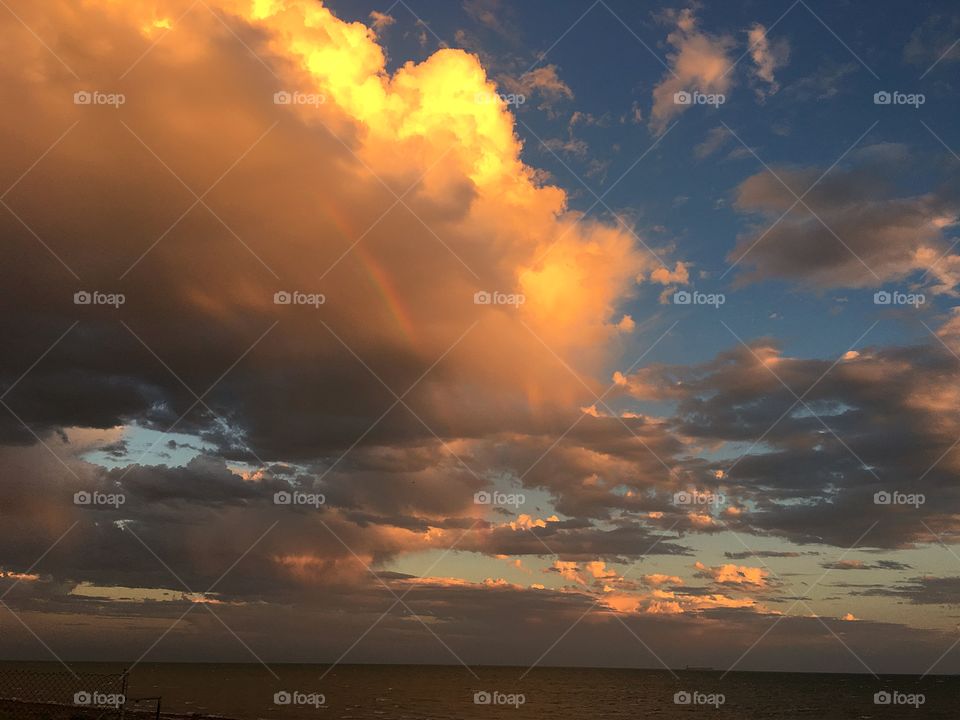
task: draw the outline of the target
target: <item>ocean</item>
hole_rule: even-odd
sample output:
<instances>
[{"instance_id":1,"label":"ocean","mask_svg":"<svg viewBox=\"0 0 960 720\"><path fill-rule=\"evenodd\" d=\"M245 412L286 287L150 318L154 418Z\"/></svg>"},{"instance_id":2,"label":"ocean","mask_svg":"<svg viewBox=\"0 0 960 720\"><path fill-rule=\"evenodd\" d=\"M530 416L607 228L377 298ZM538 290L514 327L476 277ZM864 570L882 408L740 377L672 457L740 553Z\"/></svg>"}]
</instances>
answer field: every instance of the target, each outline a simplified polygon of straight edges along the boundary
<instances>
[{"instance_id":1,"label":"ocean","mask_svg":"<svg viewBox=\"0 0 960 720\"><path fill-rule=\"evenodd\" d=\"M733 672L723 677L720 671L692 670L676 671L676 678L664 670L577 668L537 668L520 678L527 670L517 667L476 667L477 680L464 667L420 666L339 665L327 674L327 665L271 665L279 680L258 664L165 664L143 663L133 668L127 690L128 698L162 696L162 712L183 716L225 718L239 720L373 719L549 718L555 720L659 718L665 720L700 717L745 720L814 718L818 720L884 718L960 718L960 677L950 676L883 676L878 680L868 675ZM60 665L44 663L0 663L0 692L4 676L30 677L30 673L67 674ZM119 672L123 665L77 663L70 666L79 674Z\"/></svg>"}]
</instances>

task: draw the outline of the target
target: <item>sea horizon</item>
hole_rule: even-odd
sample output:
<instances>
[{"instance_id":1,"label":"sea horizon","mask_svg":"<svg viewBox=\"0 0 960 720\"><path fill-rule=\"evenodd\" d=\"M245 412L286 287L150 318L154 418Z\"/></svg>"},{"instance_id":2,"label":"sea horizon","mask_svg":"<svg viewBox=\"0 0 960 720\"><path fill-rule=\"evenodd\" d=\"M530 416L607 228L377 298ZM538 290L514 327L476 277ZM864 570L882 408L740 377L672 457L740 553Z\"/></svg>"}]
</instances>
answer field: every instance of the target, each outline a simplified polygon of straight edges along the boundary
<instances>
[{"instance_id":1,"label":"sea horizon","mask_svg":"<svg viewBox=\"0 0 960 720\"><path fill-rule=\"evenodd\" d=\"M950 718L960 686L959 677L888 675L875 677L861 673L809 673L635 668L478 666L469 669L452 665L272 663L269 668L255 663L143 662L131 671L126 688L129 708L153 707L156 697L163 716L239 720L303 720L314 717L352 718L481 718L495 711L497 717L535 717L576 718L588 713L593 717L628 718L643 712L665 718L683 718L692 709L710 713L710 717L748 717L754 720L803 717L832 718L883 717L893 704L922 718ZM57 663L4 661L0 663L0 690L16 676L24 688L34 676L49 684L53 675L65 681L68 671ZM86 679L122 671L122 663L72 662L79 688ZM97 694L96 687L77 691Z\"/></svg>"}]
</instances>

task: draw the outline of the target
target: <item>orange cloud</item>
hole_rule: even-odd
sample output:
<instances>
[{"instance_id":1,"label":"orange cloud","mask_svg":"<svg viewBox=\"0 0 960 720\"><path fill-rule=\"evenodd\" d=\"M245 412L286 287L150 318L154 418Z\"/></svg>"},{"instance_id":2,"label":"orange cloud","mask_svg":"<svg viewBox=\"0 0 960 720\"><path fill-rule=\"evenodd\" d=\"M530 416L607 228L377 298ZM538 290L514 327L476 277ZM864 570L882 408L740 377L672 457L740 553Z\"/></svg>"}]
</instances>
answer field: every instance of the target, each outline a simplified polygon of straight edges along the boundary
<instances>
[{"instance_id":1,"label":"orange cloud","mask_svg":"<svg viewBox=\"0 0 960 720\"><path fill-rule=\"evenodd\" d=\"M114 116L71 103L78 84L13 18L3 17L20 68L0 71L0 85L30 105L1 119L3 132L22 141L9 162L26 169L74 120L81 120L50 157L65 176L77 178L97 199L93 206L67 191L30 195L27 183L18 188L17 210L32 219L53 203L59 210L39 234L72 239L58 253L84 277L114 279L144 254L130 273L130 307L164 307L164 314L187 318L196 333L213 326L229 336L208 358L223 371L277 318L281 329L249 357L263 368L282 358L298 393L272 392L236 416L263 427L243 429L248 437L280 437L308 453L316 437L314 417L276 432L278 419L321 389L302 390L323 369L325 385L342 389L342 408L331 400L323 410L353 440L364 428L351 427L382 400L359 388L353 358L320 324L319 317L360 357L398 357L397 370L433 363L468 329L466 338L409 400L428 425L447 437L475 437L502 429L505 417L518 429L540 431L554 416L591 400L564 362L592 383L622 347L623 305L659 262L624 229L569 210L567 194L523 162L513 114L504 103L476 101L498 89L475 54L448 48L390 71L376 33L388 21L374 15L373 27L340 19L315 0L210 0L208 9L185 0L94 0L81 4L24 5L22 20L32 27L57 27L57 36L87 38L93 26L104 43L93 53L80 43L63 43L56 51L81 77L116 78L129 100ZM137 317L137 332L152 345L163 342L171 368L189 366L193 360L161 318ZM273 304L273 294L283 288L322 292L328 301L317 314L296 313ZM168 168L198 193L231 168L208 198L211 214L199 206L153 245L190 202ZM525 302L515 305L476 305L476 292L523 294ZM378 366L371 368L399 392L413 380ZM317 102L274 104L277 91L314 98ZM537 87L562 88L541 72ZM137 183L129 183L129 167L143 168ZM50 300L32 297L38 308Z\"/></svg>"},{"instance_id":2,"label":"orange cloud","mask_svg":"<svg viewBox=\"0 0 960 720\"><path fill-rule=\"evenodd\" d=\"M675 586L684 584L681 577L665 574L655 573L642 576L645 584L656 587L667 584Z\"/></svg>"},{"instance_id":3,"label":"orange cloud","mask_svg":"<svg viewBox=\"0 0 960 720\"><path fill-rule=\"evenodd\" d=\"M676 50L669 55L671 68L653 91L653 107L651 111L650 126L655 133L663 132L672 118L692 106L675 102L675 93L696 91L706 94L725 94L731 86L732 76L729 72L733 65L728 53L734 42L730 37L715 37L697 30L696 19L691 9L684 9L676 18L676 29L668 35L668 41Z\"/></svg>"},{"instance_id":4,"label":"orange cloud","mask_svg":"<svg viewBox=\"0 0 960 720\"><path fill-rule=\"evenodd\" d=\"M745 585L760 587L766 587L769 572L762 568L725 564L718 566L707 566L697 560L695 567L698 571L697 576L711 579L715 582L724 584Z\"/></svg>"}]
</instances>

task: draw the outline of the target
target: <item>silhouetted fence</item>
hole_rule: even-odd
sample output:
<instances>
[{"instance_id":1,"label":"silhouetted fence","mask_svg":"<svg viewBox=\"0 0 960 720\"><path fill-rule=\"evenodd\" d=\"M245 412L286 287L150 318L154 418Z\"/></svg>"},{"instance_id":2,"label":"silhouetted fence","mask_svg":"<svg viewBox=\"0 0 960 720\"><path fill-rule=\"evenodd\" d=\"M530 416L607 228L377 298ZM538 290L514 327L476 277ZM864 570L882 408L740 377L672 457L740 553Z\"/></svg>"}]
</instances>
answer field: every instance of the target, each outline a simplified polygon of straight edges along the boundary
<instances>
[{"instance_id":1,"label":"silhouetted fence","mask_svg":"<svg viewBox=\"0 0 960 720\"><path fill-rule=\"evenodd\" d=\"M45 672L0 668L0 720L142 720L160 717L160 698L128 698L128 676L126 672L113 674L78 672Z\"/></svg>"}]
</instances>

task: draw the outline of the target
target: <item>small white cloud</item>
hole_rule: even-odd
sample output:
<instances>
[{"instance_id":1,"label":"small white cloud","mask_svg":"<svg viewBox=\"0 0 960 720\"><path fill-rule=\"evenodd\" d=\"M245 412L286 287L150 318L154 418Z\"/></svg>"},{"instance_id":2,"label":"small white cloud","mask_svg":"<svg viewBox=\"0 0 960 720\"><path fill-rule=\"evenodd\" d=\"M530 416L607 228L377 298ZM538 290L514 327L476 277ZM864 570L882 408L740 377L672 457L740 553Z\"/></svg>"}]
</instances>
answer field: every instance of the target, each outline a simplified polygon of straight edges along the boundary
<instances>
[{"instance_id":1,"label":"small white cloud","mask_svg":"<svg viewBox=\"0 0 960 720\"><path fill-rule=\"evenodd\" d=\"M748 38L751 58L755 66L754 71L755 78L762 82L766 87L755 87L758 99L763 99L769 95L776 93L780 87L775 78L775 71L785 65L789 57L790 49L788 41L782 38L772 43L767 34L767 28L756 22L748 31Z\"/></svg>"}]
</instances>

